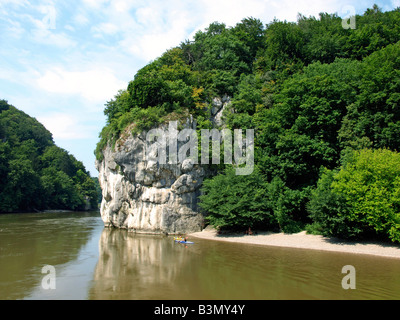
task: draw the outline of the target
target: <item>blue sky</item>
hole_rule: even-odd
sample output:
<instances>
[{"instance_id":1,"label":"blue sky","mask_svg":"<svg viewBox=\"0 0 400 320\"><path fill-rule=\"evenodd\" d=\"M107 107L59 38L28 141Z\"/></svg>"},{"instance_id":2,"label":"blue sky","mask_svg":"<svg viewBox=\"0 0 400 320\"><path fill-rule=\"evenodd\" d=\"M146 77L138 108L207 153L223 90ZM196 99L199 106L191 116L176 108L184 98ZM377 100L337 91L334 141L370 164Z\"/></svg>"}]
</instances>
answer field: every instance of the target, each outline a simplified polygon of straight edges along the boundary
<instances>
[{"instance_id":1,"label":"blue sky","mask_svg":"<svg viewBox=\"0 0 400 320\"><path fill-rule=\"evenodd\" d=\"M346 15L349 7L361 14L376 3L385 11L400 7L400 0L373 1L363 0L327 0L323 1L311 0L168 0L72 0L68 1L46 0L39 1L17 0L0 0L0 99L6 99L11 104L39 120L52 134L56 144L67 150L83 163L93 176L97 176L93 151L98 140L98 135L105 123L103 112L104 106L120 89L124 89L139 69L168 49L192 37L197 30L203 30L212 22L217 21L232 26L246 17L255 17L267 24L274 19L296 21L297 14L317 16L319 12L337 13L342 17Z\"/></svg>"}]
</instances>

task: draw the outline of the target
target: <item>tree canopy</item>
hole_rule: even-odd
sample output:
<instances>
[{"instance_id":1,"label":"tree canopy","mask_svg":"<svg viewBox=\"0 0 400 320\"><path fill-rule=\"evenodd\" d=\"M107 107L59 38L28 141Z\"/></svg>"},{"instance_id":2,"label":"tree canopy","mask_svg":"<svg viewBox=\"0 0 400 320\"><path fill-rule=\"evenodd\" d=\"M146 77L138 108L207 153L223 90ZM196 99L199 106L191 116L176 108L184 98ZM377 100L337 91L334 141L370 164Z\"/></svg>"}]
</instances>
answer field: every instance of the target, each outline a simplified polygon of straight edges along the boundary
<instances>
[{"instance_id":1,"label":"tree canopy","mask_svg":"<svg viewBox=\"0 0 400 320\"><path fill-rule=\"evenodd\" d=\"M65 150L55 145L51 134L41 123L9 104L4 100L0 100L0 212L14 212L49 209L60 209L79 210L84 209L88 200L93 208L97 208L97 193L95 183L86 170L83 164Z\"/></svg>"}]
</instances>

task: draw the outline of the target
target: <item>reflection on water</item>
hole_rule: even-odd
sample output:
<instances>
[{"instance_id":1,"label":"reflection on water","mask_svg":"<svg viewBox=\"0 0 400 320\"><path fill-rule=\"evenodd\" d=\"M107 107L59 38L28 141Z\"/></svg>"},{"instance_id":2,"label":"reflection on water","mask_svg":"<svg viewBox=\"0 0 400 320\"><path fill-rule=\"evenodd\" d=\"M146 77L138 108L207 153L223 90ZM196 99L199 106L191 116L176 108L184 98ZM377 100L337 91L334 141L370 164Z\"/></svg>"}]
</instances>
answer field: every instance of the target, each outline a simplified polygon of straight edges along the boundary
<instances>
[{"instance_id":1,"label":"reflection on water","mask_svg":"<svg viewBox=\"0 0 400 320\"><path fill-rule=\"evenodd\" d=\"M93 286L90 291L89 298L94 299L177 299L184 298L188 287L179 285L193 277L193 267L200 258L200 252L198 247L174 243L171 237L143 235L133 234L122 230L104 229L99 242L100 256L94 274Z\"/></svg>"},{"instance_id":2,"label":"reflection on water","mask_svg":"<svg viewBox=\"0 0 400 320\"><path fill-rule=\"evenodd\" d=\"M0 299L197 299L400 299L400 260L370 256L335 253L220 242L193 238L194 245L176 244L171 237L133 234L123 230L105 229L98 213L53 213L44 214L0 215ZM56 290L44 290L41 286L41 268L47 264L55 266L57 273ZM356 270L356 290L344 290L340 284L344 276L341 272L344 265L353 265Z\"/></svg>"},{"instance_id":3,"label":"reflection on water","mask_svg":"<svg viewBox=\"0 0 400 320\"><path fill-rule=\"evenodd\" d=\"M99 244L100 254L89 296L90 299L305 299L400 299L400 261L375 257L294 249L217 242L194 238L195 244L186 246L174 243L171 237L136 235L120 230L105 229L102 233ZM357 269L357 290L344 290L340 284L345 275L341 273L342 267L349 264Z\"/></svg>"},{"instance_id":4,"label":"reflection on water","mask_svg":"<svg viewBox=\"0 0 400 320\"><path fill-rule=\"evenodd\" d=\"M0 299L21 299L29 297L40 299L45 297L52 298L64 298L57 294L63 289L60 284L57 290L46 292L40 291L42 276L42 267L46 265L56 266L58 283L62 284L61 273L63 266L78 259L81 251L91 238L94 229L102 226L97 212L77 212L71 213L65 212L62 213L4 214L0 215ZM75 295L68 297L73 299Z\"/></svg>"}]
</instances>

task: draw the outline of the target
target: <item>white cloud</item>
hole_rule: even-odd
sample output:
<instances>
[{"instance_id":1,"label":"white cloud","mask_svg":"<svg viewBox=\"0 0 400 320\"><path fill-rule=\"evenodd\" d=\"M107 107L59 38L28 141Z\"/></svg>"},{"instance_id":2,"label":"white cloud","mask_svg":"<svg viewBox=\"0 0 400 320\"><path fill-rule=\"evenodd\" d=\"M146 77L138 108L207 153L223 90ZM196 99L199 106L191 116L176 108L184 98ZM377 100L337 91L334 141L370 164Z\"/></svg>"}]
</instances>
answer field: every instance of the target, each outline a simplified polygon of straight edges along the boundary
<instances>
[{"instance_id":1,"label":"white cloud","mask_svg":"<svg viewBox=\"0 0 400 320\"><path fill-rule=\"evenodd\" d=\"M129 10L132 4L129 4L129 2L125 0L119 1L114 0L112 3L116 11L121 13L125 12Z\"/></svg>"},{"instance_id":2,"label":"white cloud","mask_svg":"<svg viewBox=\"0 0 400 320\"><path fill-rule=\"evenodd\" d=\"M110 1L111 0L83 0L83 3L88 6L95 9L99 9L102 6Z\"/></svg>"},{"instance_id":3,"label":"white cloud","mask_svg":"<svg viewBox=\"0 0 400 320\"><path fill-rule=\"evenodd\" d=\"M178 45L187 38L187 28L188 22L185 18L180 20L172 20L168 27L158 29L159 27L154 26L152 30L147 30L147 32L139 36L135 36L134 38L126 37L121 43L127 51L132 53L145 61L153 60L169 49Z\"/></svg>"},{"instance_id":4,"label":"white cloud","mask_svg":"<svg viewBox=\"0 0 400 320\"><path fill-rule=\"evenodd\" d=\"M111 71L106 69L93 69L85 71L68 71L60 67L56 67L44 72L46 73L37 79L37 85L48 92L80 96L94 103L105 102L115 95L118 90L126 87L126 83L117 79Z\"/></svg>"},{"instance_id":5,"label":"white cloud","mask_svg":"<svg viewBox=\"0 0 400 320\"><path fill-rule=\"evenodd\" d=\"M21 39L22 35L24 34L25 30L22 26L20 22L14 20L14 19L7 18L3 20L7 21L6 22L5 30L2 31L5 33L7 33L8 37L16 39Z\"/></svg>"},{"instance_id":6,"label":"white cloud","mask_svg":"<svg viewBox=\"0 0 400 320\"><path fill-rule=\"evenodd\" d=\"M42 28L38 28L31 31L32 41L36 43L37 44L43 44L60 48L70 48L77 45L77 42L70 37L64 33L57 33L51 30L51 29Z\"/></svg>"},{"instance_id":7,"label":"white cloud","mask_svg":"<svg viewBox=\"0 0 400 320\"><path fill-rule=\"evenodd\" d=\"M103 34L108 35L112 35L116 34L119 30L119 27L116 25L112 23L102 23L100 24L95 26L91 28L92 32L94 32L96 36L97 35L101 36Z\"/></svg>"},{"instance_id":8,"label":"white cloud","mask_svg":"<svg viewBox=\"0 0 400 320\"><path fill-rule=\"evenodd\" d=\"M14 7L26 7L29 3L25 0L1 0L0 3L0 8L8 5L12 5Z\"/></svg>"},{"instance_id":9,"label":"white cloud","mask_svg":"<svg viewBox=\"0 0 400 320\"><path fill-rule=\"evenodd\" d=\"M270 16L272 12L271 8L270 1L262 1L248 0L244 1L240 0L201 0L199 7L203 7L202 18L203 21L202 28L207 27L212 22L216 21L227 24L229 26L233 26L244 18L251 16L265 20L266 17Z\"/></svg>"},{"instance_id":10,"label":"white cloud","mask_svg":"<svg viewBox=\"0 0 400 320\"><path fill-rule=\"evenodd\" d=\"M69 31L74 32L77 30L72 26L70 25L65 25L65 27L64 28Z\"/></svg>"},{"instance_id":11,"label":"white cloud","mask_svg":"<svg viewBox=\"0 0 400 320\"><path fill-rule=\"evenodd\" d=\"M73 24L75 24L79 26L83 26L88 24L89 23L89 19L88 18L83 12L80 12L73 16L72 20Z\"/></svg>"},{"instance_id":12,"label":"white cloud","mask_svg":"<svg viewBox=\"0 0 400 320\"><path fill-rule=\"evenodd\" d=\"M54 113L49 115L41 116L37 117L38 121L42 123L53 135L54 139L59 140L73 140L91 138L93 134L90 127L79 119L79 115L73 115L69 112L70 113Z\"/></svg>"},{"instance_id":13,"label":"white cloud","mask_svg":"<svg viewBox=\"0 0 400 320\"><path fill-rule=\"evenodd\" d=\"M131 15L126 13L122 14L115 8L114 14L110 13L110 17L116 21L118 19L122 23L121 32L123 32L123 38L118 44L124 52L135 55L138 58L147 62L154 59L170 48L178 45L187 38L194 25L198 25L196 15L196 11L197 4L192 6L192 2L174 1L153 1L149 2L144 2L139 6L137 6L135 11L131 10Z\"/></svg>"}]
</instances>

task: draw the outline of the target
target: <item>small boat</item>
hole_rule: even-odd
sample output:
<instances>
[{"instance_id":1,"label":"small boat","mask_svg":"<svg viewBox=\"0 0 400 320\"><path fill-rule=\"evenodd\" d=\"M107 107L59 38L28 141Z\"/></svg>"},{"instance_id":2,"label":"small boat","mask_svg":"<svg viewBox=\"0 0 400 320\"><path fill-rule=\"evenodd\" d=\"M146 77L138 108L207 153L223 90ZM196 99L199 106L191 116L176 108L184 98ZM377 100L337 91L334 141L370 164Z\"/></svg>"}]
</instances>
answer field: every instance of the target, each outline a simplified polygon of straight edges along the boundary
<instances>
[{"instance_id":1,"label":"small boat","mask_svg":"<svg viewBox=\"0 0 400 320\"><path fill-rule=\"evenodd\" d=\"M176 240L174 241L178 243L189 244L194 244L194 242L182 240Z\"/></svg>"},{"instance_id":2,"label":"small boat","mask_svg":"<svg viewBox=\"0 0 400 320\"><path fill-rule=\"evenodd\" d=\"M188 244L192 244L195 242L188 241L184 239L186 238L180 237L174 237L174 241L178 243Z\"/></svg>"}]
</instances>

